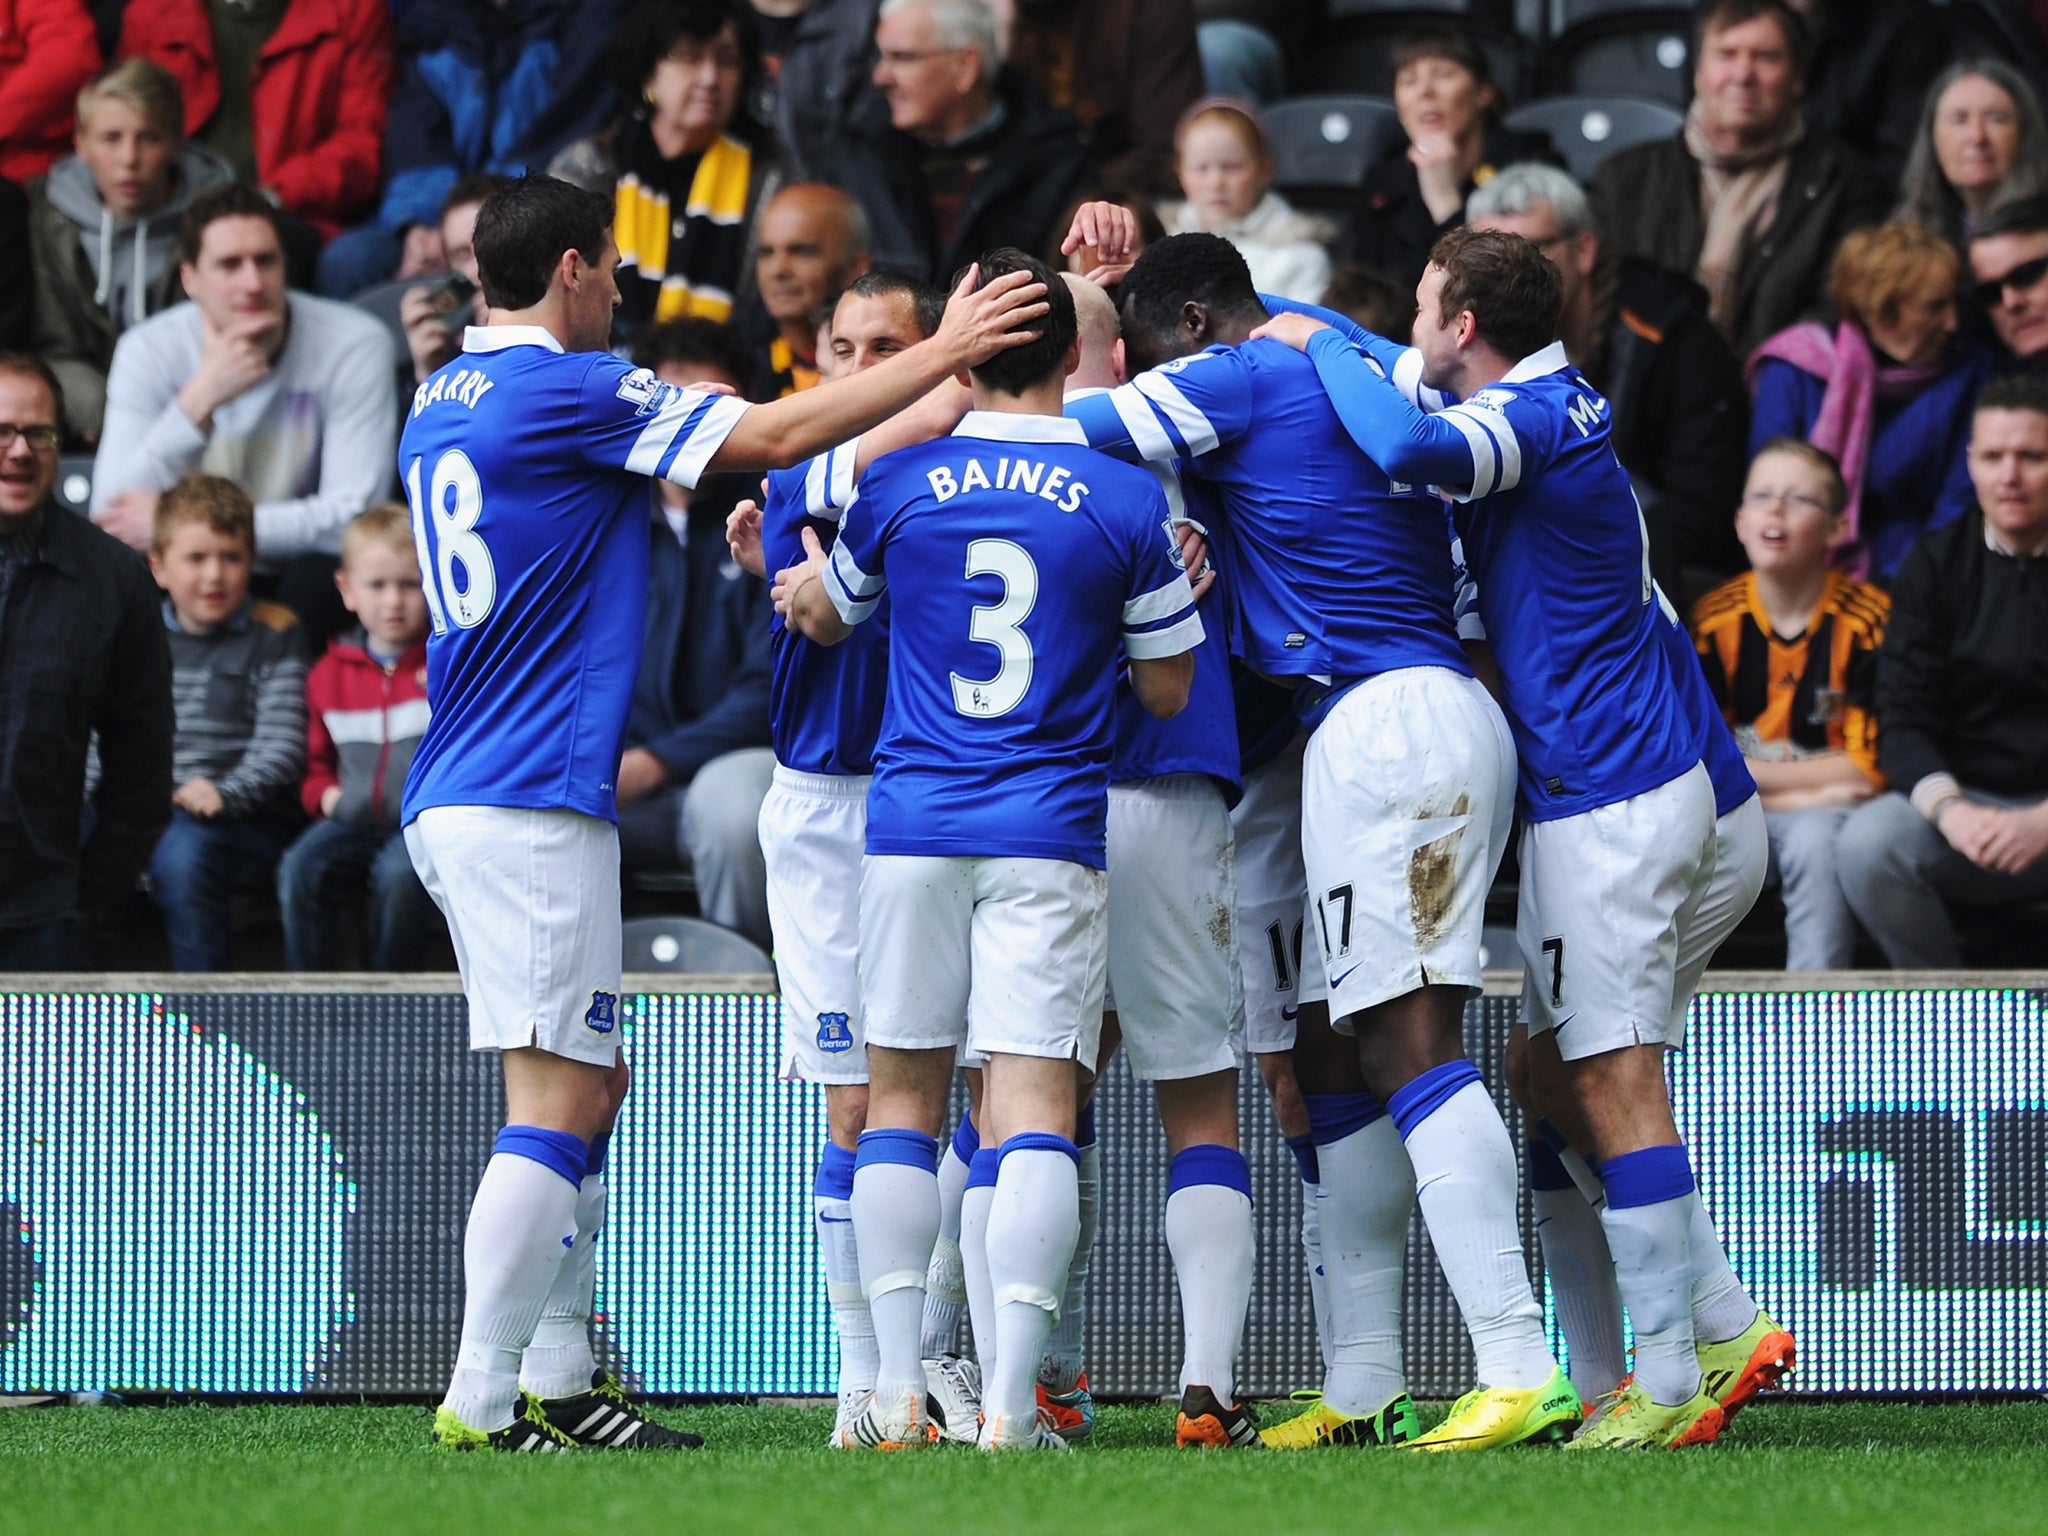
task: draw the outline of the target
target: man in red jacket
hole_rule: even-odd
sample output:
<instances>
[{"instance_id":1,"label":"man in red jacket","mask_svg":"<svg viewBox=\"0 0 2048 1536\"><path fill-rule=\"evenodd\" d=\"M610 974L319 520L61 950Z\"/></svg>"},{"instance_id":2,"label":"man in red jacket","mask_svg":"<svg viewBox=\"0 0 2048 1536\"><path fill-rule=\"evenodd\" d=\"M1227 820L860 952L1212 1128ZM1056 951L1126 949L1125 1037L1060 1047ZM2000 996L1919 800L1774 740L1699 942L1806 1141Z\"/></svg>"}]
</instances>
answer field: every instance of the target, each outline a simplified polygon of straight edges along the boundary
<instances>
[{"instance_id":1,"label":"man in red jacket","mask_svg":"<svg viewBox=\"0 0 2048 1536\"><path fill-rule=\"evenodd\" d=\"M326 239L370 210L378 191L381 151L393 74L389 0L160 0L128 7L123 17L119 54L149 56L172 72L184 94L188 138L223 155L246 177L272 192L285 210L310 223Z\"/></svg>"},{"instance_id":2,"label":"man in red jacket","mask_svg":"<svg viewBox=\"0 0 2048 1536\"><path fill-rule=\"evenodd\" d=\"M46 172L57 158L71 151L76 92L99 67L100 55L94 24L83 0L0 0L0 175L20 182Z\"/></svg>"},{"instance_id":3,"label":"man in red jacket","mask_svg":"<svg viewBox=\"0 0 2048 1536\"><path fill-rule=\"evenodd\" d=\"M338 587L362 628L335 639L307 678L308 754L301 801L314 820L285 853L277 874L288 964L295 971L343 969L345 917L369 904L366 944L370 970L417 971L430 937L441 929L440 916L414 872L398 817L406 775L429 718L426 688L427 613L408 515L403 507L385 503L362 513L345 529Z\"/></svg>"}]
</instances>

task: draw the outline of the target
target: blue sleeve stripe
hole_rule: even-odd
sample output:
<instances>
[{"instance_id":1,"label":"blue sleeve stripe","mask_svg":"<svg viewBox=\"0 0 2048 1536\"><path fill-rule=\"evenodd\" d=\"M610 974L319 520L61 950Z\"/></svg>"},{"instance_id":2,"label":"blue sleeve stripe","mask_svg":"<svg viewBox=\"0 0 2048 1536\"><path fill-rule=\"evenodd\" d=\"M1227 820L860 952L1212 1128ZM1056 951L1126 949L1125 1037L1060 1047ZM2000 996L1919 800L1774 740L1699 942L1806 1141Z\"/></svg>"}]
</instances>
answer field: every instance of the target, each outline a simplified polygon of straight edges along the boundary
<instances>
[{"instance_id":1,"label":"blue sleeve stripe","mask_svg":"<svg viewBox=\"0 0 2048 1536\"><path fill-rule=\"evenodd\" d=\"M1521 479L1522 458L1519 440L1512 425L1500 410L1467 403L1442 413L1442 419L1450 421L1472 439L1474 429L1483 434L1494 460L1494 481L1488 492L1474 492L1475 496L1503 492L1514 489Z\"/></svg>"},{"instance_id":2,"label":"blue sleeve stripe","mask_svg":"<svg viewBox=\"0 0 2048 1536\"><path fill-rule=\"evenodd\" d=\"M1189 456L1197 456L1216 449L1221 439L1208 419L1169 377L1147 371L1134 381L1134 387L1151 402L1186 446Z\"/></svg>"},{"instance_id":3,"label":"blue sleeve stripe","mask_svg":"<svg viewBox=\"0 0 2048 1536\"><path fill-rule=\"evenodd\" d=\"M1108 398L1124 428L1128 441L1147 462L1168 462L1180 458L1181 451L1164 427L1152 404L1131 384L1115 389Z\"/></svg>"},{"instance_id":4,"label":"blue sleeve stripe","mask_svg":"<svg viewBox=\"0 0 2048 1536\"><path fill-rule=\"evenodd\" d=\"M1498 475L1498 458L1492 436L1484 427L1461 408L1455 408L1442 414L1438 419L1456 429L1466 440L1472 458L1472 474L1466 485L1452 492L1459 501L1474 501L1493 493Z\"/></svg>"},{"instance_id":5,"label":"blue sleeve stripe","mask_svg":"<svg viewBox=\"0 0 2048 1536\"><path fill-rule=\"evenodd\" d=\"M1154 623L1179 614L1193 604L1192 589L1185 574L1177 574L1171 580L1152 591L1131 599L1123 607L1123 623L1126 629Z\"/></svg>"},{"instance_id":6,"label":"blue sleeve stripe","mask_svg":"<svg viewBox=\"0 0 2048 1536\"><path fill-rule=\"evenodd\" d=\"M1174 656L1193 649L1204 640L1206 633L1199 613L1191 609L1183 618L1167 627L1134 634L1126 629L1123 638L1126 654L1133 659L1155 659Z\"/></svg>"},{"instance_id":7,"label":"blue sleeve stripe","mask_svg":"<svg viewBox=\"0 0 2048 1536\"><path fill-rule=\"evenodd\" d=\"M822 575L827 594L843 622L851 625L861 623L871 616L886 585L882 577L866 575L847 552L848 545L843 540L836 544Z\"/></svg>"},{"instance_id":8,"label":"blue sleeve stripe","mask_svg":"<svg viewBox=\"0 0 2048 1536\"><path fill-rule=\"evenodd\" d=\"M694 488L705 472L709 463L749 407L749 403L731 396L712 396L688 424L665 455L659 473L661 477L684 488Z\"/></svg>"},{"instance_id":9,"label":"blue sleeve stripe","mask_svg":"<svg viewBox=\"0 0 2048 1536\"><path fill-rule=\"evenodd\" d=\"M635 439L624 466L631 473L648 476L657 475L673 444L688 422L700 413L709 397L696 392L685 391L664 405L649 421Z\"/></svg>"},{"instance_id":10,"label":"blue sleeve stripe","mask_svg":"<svg viewBox=\"0 0 2048 1536\"><path fill-rule=\"evenodd\" d=\"M1410 401L1426 412L1438 412L1446 408L1447 397L1422 383L1423 359L1419 350L1411 347L1401 351L1390 374L1392 381Z\"/></svg>"},{"instance_id":11,"label":"blue sleeve stripe","mask_svg":"<svg viewBox=\"0 0 2048 1536\"><path fill-rule=\"evenodd\" d=\"M838 445L811 461L806 474L806 510L813 517L828 517L842 512L856 500L855 473L859 439Z\"/></svg>"}]
</instances>

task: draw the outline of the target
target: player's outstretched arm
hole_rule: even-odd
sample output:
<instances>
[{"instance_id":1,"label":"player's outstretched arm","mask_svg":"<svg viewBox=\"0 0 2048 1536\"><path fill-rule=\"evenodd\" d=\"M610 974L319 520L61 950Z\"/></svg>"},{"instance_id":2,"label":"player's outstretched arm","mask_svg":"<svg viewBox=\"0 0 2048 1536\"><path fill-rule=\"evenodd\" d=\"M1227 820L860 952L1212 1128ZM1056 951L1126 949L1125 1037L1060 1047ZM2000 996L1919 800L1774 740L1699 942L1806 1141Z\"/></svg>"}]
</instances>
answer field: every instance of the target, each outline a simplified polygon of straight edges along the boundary
<instances>
[{"instance_id":1,"label":"player's outstretched arm","mask_svg":"<svg viewBox=\"0 0 2048 1536\"><path fill-rule=\"evenodd\" d=\"M1142 706L1157 719L1171 719L1187 705L1195 670L1194 652L1190 650L1172 656L1153 658L1131 658L1129 662L1129 678L1132 690Z\"/></svg>"},{"instance_id":2,"label":"player's outstretched arm","mask_svg":"<svg viewBox=\"0 0 2048 1536\"><path fill-rule=\"evenodd\" d=\"M880 425L952 375L982 363L1003 350L1038 338L1030 324L1048 312L1045 287L1025 272L1006 274L977 289L978 266L970 268L952 295L939 329L932 337L871 368L781 400L748 408L708 463L712 472L788 467Z\"/></svg>"},{"instance_id":3,"label":"player's outstretched arm","mask_svg":"<svg viewBox=\"0 0 2048 1536\"><path fill-rule=\"evenodd\" d=\"M1392 479L1412 484L1467 488L1478 480L1473 442L1463 424L1424 412L1387 378L1382 368L1356 350L1346 335L1302 314L1276 316L1253 332L1254 338L1274 339L1306 353L1348 434L1363 452ZM1485 431L1475 423L1471 431Z\"/></svg>"}]
</instances>

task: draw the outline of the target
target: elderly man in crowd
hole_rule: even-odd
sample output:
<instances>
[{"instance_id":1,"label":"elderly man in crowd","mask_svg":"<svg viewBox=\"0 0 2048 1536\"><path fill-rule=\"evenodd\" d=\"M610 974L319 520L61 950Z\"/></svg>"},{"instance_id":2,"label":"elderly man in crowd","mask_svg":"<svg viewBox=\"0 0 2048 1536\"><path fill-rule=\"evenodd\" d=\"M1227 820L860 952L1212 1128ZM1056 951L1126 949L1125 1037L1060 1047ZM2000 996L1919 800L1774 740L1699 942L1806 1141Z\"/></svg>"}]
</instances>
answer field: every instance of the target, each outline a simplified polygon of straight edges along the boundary
<instances>
[{"instance_id":1,"label":"elderly man in crowd","mask_svg":"<svg viewBox=\"0 0 2048 1536\"><path fill-rule=\"evenodd\" d=\"M132 547L148 548L156 498L188 471L199 470L233 480L255 501L258 563L273 565L311 550L333 556L347 522L385 494L392 477L398 409L389 337L374 319L348 306L287 292L278 214L262 192L235 182L195 199L180 230L180 279L191 300L130 329L116 346L109 378L105 431L95 465L93 519Z\"/></svg>"},{"instance_id":2,"label":"elderly man in crowd","mask_svg":"<svg viewBox=\"0 0 2048 1536\"><path fill-rule=\"evenodd\" d=\"M1973 421L1968 461L1980 511L1930 532L1904 561L1893 588L1890 619L1878 659L1879 766L1896 791L1866 803L1844 824L1835 852L1842 888L1857 918L1897 968L1954 968L1962 959L1949 907L2007 908L2048 898L2048 584L2041 579L2048 550L2048 380L2017 375L1995 382L1981 393Z\"/></svg>"},{"instance_id":3,"label":"elderly man in crowd","mask_svg":"<svg viewBox=\"0 0 2048 1536\"><path fill-rule=\"evenodd\" d=\"M1570 358L1613 407L1612 444L1636 491L1648 526L1653 574L1674 600L1741 569L1745 562L1733 535L1732 512L1742 493L1750 405L1740 365L1706 315L1705 296L1695 283L1634 256L1617 256L1602 245L1586 194L1567 172L1546 164L1525 163L1507 167L1471 195L1466 215L1474 228L1523 235L1559 265L1565 283L1560 335Z\"/></svg>"},{"instance_id":4,"label":"elderly man in crowd","mask_svg":"<svg viewBox=\"0 0 2048 1536\"><path fill-rule=\"evenodd\" d=\"M53 503L58 468L61 388L47 364L22 354L0 354L0 870L0 971L85 969L91 961L84 920L132 889L170 818L173 722L169 649L155 585L143 559ZM101 767L86 831L88 742L96 733Z\"/></svg>"},{"instance_id":5,"label":"elderly man in crowd","mask_svg":"<svg viewBox=\"0 0 2048 1536\"><path fill-rule=\"evenodd\" d=\"M750 398L776 400L818 383L817 316L856 278L869 269L872 239L868 219L860 205L842 189L804 182L782 188L763 209L755 233L755 281L766 323L757 316L746 329L758 350L750 378Z\"/></svg>"},{"instance_id":6,"label":"elderly man in crowd","mask_svg":"<svg viewBox=\"0 0 2048 1536\"><path fill-rule=\"evenodd\" d=\"M1804 23L1782 0L1712 0L1698 12L1694 99L1681 135L1621 152L1600 168L1593 189L1602 227L1617 251L1693 276L1706 288L1714 321L1740 357L1817 305L1835 248L1847 231L1882 219L1889 195L1874 170L1843 145L1808 131L1801 108L1807 39Z\"/></svg>"},{"instance_id":7,"label":"elderly man in crowd","mask_svg":"<svg viewBox=\"0 0 2048 1536\"><path fill-rule=\"evenodd\" d=\"M817 174L852 193L874 222L874 260L941 282L985 250L1006 246L1043 250L1060 215L1092 185L1096 170L1073 114L1053 108L1020 72L1004 68L994 13L984 0L883 0L877 25L873 82L879 93L856 108L846 131L820 154Z\"/></svg>"},{"instance_id":8,"label":"elderly man in crowd","mask_svg":"<svg viewBox=\"0 0 2048 1536\"><path fill-rule=\"evenodd\" d=\"M31 347L52 365L65 391L67 437L96 442L105 412L107 373L120 334L179 301L177 242L182 217L195 198L235 179L225 159L184 139L182 97L174 77L149 59L128 59L97 75L79 92L74 153L28 187L34 292Z\"/></svg>"}]
</instances>

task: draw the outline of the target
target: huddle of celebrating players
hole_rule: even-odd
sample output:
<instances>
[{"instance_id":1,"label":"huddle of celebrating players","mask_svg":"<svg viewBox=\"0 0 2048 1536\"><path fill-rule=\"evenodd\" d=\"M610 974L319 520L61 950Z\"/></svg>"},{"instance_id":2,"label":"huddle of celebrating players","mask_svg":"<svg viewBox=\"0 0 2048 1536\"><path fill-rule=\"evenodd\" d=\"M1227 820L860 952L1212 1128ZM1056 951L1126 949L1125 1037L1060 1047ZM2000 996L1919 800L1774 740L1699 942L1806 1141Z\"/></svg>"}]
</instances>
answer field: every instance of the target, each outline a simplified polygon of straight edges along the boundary
<instances>
[{"instance_id":1,"label":"huddle of celebrating players","mask_svg":"<svg viewBox=\"0 0 2048 1536\"><path fill-rule=\"evenodd\" d=\"M1560 278L1534 245L1460 231L1433 253L1410 349L1321 311L1263 301L1226 241L1187 234L1151 246L1108 295L1010 250L988 253L948 300L886 274L856 282L832 317L829 382L766 407L662 384L604 354L616 260L602 205L533 177L484 204L476 244L491 316L452 365L488 382L420 389L400 450L436 625L428 656L434 717L407 793L408 843L454 934L477 1047L503 1052L508 1117L471 1209L463 1336L436 1443L520 1451L685 1445L594 1369L587 1337L605 1141L627 1084L615 1037L619 965L612 785L638 648L646 543L643 476L782 465L730 528L737 559L775 576L774 784L761 815L791 1076L826 1085L830 1130L814 1194L842 1361L835 1447L1063 1449L1092 1427L1078 1332L1096 1204L1091 1085L1115 1040L1155 1091L1172 1158L1166 1222L1186 1336L1176 1440L1224 1448L1375 1444L1436 1452L1562 1439L1582 1449L1700 1444L1792 1364L1792 1341L1745 1294L1698 1199L1662 1077L1701 969L1762 884L1765 839L1754 788L1646 564L1639 511L1607 440L1607 408L1554 344ZM1235 1113L1239 1049L1254 1053L1299 1162L1326 1380L1308 1411L1261 1431L1232 1381L1253 1271L1250 1183ZM1519 810L1525 1016L1507 1070L1538 1131L1528 1168L1573 1374L1551 1357L1519 1245L1515 1149L1461 1041L1464 1003L1478 985L1482 903ZM1409 1213L1417 1201L1473 1341L1479 1385L1424 1435L1403 1382L1399 1291ZM1071 236L1116 258L1131 241L1118 209L1090 207ZM955 1067L969 1067L974 1109L940 1148ZM1478 677L1467 647L1490 639L1499 699ZM975 1361L951 1354L964 1300Z\"/></svg>"}]
</instances>

